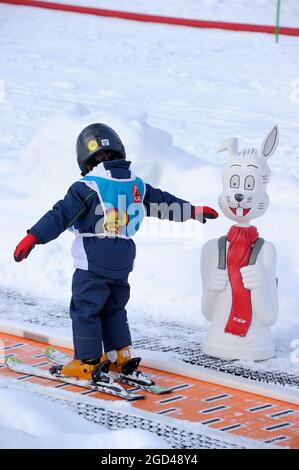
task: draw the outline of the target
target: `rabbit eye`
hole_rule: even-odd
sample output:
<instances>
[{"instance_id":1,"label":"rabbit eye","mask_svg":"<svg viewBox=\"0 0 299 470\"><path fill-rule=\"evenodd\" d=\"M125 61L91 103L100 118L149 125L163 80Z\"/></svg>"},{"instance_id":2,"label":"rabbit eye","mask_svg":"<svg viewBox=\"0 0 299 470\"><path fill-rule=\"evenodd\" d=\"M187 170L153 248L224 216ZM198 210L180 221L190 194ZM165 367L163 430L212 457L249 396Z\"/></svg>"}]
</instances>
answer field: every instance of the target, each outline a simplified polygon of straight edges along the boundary
<instances>
[{"instance_id":1,"label":"rabbit eye","mask_svg":"<svg viewBox=\"0 0 299 470\"><path fill-rule=\"evenodd\" d=\"M245 178L244 189L247 190L253 190L253 189L255 185L255 181L254 177L250 175Z\"/></svg>"},{"instance_id":2,"label":"rabbit eye","mask_svg":"<svg viewBox=\"0 0 299 470\"><path fill-rule=\"evenodd\" d=\"M240 177L237 175L233 175L230 180L230 187L235 189L239 189L240 183Z\"/></svg>"}]
</instances>

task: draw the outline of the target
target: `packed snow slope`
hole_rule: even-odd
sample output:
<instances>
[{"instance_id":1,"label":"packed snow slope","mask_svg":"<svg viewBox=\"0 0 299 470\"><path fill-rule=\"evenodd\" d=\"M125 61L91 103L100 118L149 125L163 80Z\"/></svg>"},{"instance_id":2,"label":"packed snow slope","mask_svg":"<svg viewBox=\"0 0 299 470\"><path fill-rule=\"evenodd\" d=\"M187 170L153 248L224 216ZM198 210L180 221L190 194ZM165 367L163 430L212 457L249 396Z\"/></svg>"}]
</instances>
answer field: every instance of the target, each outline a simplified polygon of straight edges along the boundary
<instances>
[{"instance_id":1,"label":"packed snow slope","mask_svg":"<svg viewBox=\"0 0 299 470\"><path fill-rule=\"evenodd\" d=\"M214 151L224 139L235 135L241 138L241 145L260 145L266 132L277 122L282 130L279 150L270 161L272 176L269 187L271 205L267 213L256 223L261 235L277 245L279 287L281 314L275 330L276 336L288 349L292 339L299 338L298 308L299 304L298 281L299 251L297 240L299 183L298 146L298 64L298 39L283 37L277 46L272 36L152 25L12 6L0 5L0 76L5 86L4 102L0 104L0 172L1 218L0 281L1 285L68 303L72 270L72 263L69 252L73 236L69 231L47 246L37 247L26 261L20 264L14 263L12 256L15 245L35 221L59 198L63 197L69 185L80 176L75 162L74 145L77 134L86 123L101 121L111 125L120 133L136 172L148 182L189 200L217 207L217 198L221 191L221 172L226 156ZM132 296L128 309L132 322L136 313L145 311L149 316L204 327L205 323L200 310L201 283L199 269L200 253L203 241L225 234L231 223L222 217L203 226L191 221L181 225L147 220L136 240L138 251L135 270L131 276ZM289 18L297 16L297 3L288 1ZM239 11L235 1L226 12ZM268 3L260 1L261 11L266 11ZM220 12L225 3L217 1ZM245 20L237 12L235 20ZM250 10L256 19L256 6ZM163 6L157 13L167 13ZM169 6L172 2L160 2Z\"/></svg>"}]
</instances>

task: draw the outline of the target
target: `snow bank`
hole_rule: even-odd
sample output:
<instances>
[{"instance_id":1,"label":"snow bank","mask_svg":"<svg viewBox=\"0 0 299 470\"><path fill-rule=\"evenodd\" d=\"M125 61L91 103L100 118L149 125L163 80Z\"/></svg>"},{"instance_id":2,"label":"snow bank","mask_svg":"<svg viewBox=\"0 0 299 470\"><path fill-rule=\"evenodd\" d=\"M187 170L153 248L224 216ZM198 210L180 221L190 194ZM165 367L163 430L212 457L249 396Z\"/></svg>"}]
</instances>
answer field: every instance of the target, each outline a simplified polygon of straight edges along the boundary
<instances>
[{"instance_id":1,"label":"snow bank","mask_svg":"<svg viewBox=\"0 0 299 470\"><path fill-rule=\"evenodd\" d=\"M145 180L154 185L159 184L162 175L171 168L192 169L202 162L196 159L180 148L173 146L171 135L165 131L151 126L147 122L147 113L130 113L120 115L103 110L93 114L84 105L78 104L55 116L40 129L22 153L21 162L26 180L28 194L34 197L45 198L50 202L62 196L68 187L75 181L80 178L80 172L76 162L75 144L79 132L86 126L93 122L102 122L113 127L121 137L124 143L128 157L133 163L136 174L141 174Z\"/></svg>"},{"instance_id":2,"label":"snow bank","mask_svg":"<svg viewBox=\"0 0 299 470\"><path fill-rule=\"evenodd\" d=\"M26 391L20 391L0 389L0 448L4 449L13 448L56 448L63 449L67 448L102 449L118 448L122 449L157 448L168 448L167 444L161 439L146 431L127 429L107 432L106 428L89 422L57 403L53 403L45 399L37 397Z\"/></svg>"}]
</instances>

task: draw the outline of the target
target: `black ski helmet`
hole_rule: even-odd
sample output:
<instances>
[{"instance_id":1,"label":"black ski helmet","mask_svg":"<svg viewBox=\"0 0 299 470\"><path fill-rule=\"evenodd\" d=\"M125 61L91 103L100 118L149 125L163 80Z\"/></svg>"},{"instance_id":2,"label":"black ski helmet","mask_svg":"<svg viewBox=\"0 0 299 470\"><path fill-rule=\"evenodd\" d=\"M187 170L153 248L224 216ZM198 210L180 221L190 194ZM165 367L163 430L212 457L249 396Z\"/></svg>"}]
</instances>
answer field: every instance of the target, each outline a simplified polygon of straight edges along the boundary
<instances>
[{"instance_id":1,"label":"black ski helmet","mask_svg":"<svg viewBox=\"0 0 299 470\"><path fill-rule=\"evenodd\" d=\"M88 126L82 130L78 137L76 145L77 160L83 176L88 172L87 165L96 155L100 155L104 151L108 150L118 159L125 159L126 157L125 149L119 136L111 127L101 123L95 123Z\"/></svg>"}]
</instances>

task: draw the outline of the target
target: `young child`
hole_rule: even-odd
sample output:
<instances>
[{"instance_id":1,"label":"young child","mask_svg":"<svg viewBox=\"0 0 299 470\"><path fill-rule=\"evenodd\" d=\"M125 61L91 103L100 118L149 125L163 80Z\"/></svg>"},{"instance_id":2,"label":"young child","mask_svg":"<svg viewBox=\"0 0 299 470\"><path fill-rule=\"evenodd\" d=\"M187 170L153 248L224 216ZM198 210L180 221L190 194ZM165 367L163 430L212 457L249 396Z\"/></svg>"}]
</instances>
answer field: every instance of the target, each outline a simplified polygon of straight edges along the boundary
<instances>
[{"instance_id":1,"label":"young child","mask_svg":"<svg viewBox=\"0 0 299 470\"><path fill-rule=\"evenodd\" d=\"M61 375L87 379L92 379L92 373L101 362L109 358L115 371L120 371L131 356L131 337L125 308L130 296L130 287L128 283L128 275L132 271L136 248L132 238L139 228L145 215L181 222L192 218L205 224L207 218L218 218L218 213L209 207L193 206L188 202L146 184L132 173L130 167L131 163L126 160L125 149L119 137L113 129L103 124L96 123L88 126L80 134L77 140L77 158L83 179L76 182L70 187L64 199L59 201L28 231L26 236L17 246L14 253L14 259L18 262L23 260L37 244L45 244L55 239L68 228L73 228L75 236L72 248L75 270L73 277L70 310L73 331L74 359L64 366L61 371Z\"/></svg>"}]
</instances>

